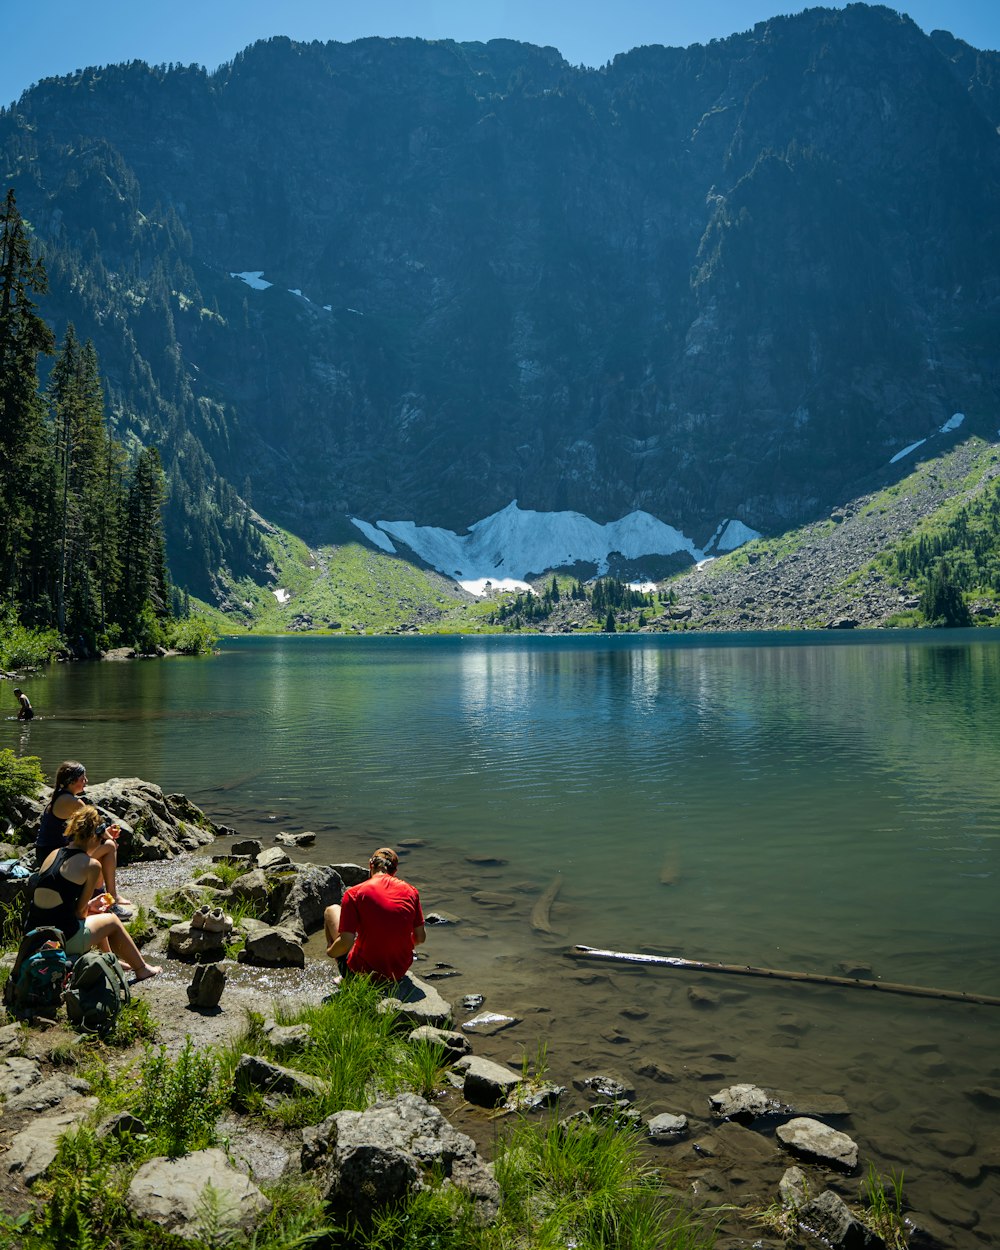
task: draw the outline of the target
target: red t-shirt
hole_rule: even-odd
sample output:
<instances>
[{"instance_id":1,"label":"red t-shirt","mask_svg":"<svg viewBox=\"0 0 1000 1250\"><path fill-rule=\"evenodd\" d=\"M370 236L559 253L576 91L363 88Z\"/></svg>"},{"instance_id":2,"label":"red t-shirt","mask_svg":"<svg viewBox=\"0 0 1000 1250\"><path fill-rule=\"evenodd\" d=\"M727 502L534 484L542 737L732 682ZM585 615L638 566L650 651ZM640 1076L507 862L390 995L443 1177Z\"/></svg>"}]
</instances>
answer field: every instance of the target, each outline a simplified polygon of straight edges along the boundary
<instances>
[{"instance_id":1,"label":"red t-shirt","mask_svg":"<svg viewBox=\"0 0 1000 1250\"><path fill-rule=\"evenodd\" d=\"M356 939L347 957L348 966L352 972L370 974L387 980L398 981L408 972L413 960L413 930L424 924L417 888L385 873L344 891L341 905L340 930L356 933Z\"/></svg>"}]
</instances>

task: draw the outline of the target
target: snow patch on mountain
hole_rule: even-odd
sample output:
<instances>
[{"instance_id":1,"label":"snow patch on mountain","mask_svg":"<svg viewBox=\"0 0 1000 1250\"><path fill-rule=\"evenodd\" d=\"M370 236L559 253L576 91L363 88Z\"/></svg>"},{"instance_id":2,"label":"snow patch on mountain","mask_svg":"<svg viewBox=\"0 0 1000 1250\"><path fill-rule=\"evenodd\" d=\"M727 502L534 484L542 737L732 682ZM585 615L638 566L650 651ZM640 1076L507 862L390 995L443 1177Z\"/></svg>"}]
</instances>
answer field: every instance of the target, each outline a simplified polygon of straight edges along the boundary
<instances>
[{"instance_id":1,"label":"snow patch on mountain","mask_svg":"<svg viewBox=\"0 0 1000 1250\"><path fill-rule=\"evenodd\" d=\"M239 279L255 290L265 290L270 288L273 284L262 279L263 271L230 272L231 277Z\"/></svg>"},{"instance_id":2,"label":"snow patch on mountain","mask_svg":"<svg viewBox=\"0 0 1000 1250\"><path fill-rule=\"evenodd\" d=\"M595 564L598 576L607 573L612 552L627 559L687 552L695 563L705 556L687 536L644 511L635 511L618 520L602 525L577 512L542 513L518 508L516 500L502 510L471 525L466 536L434 526L418 526L414 522L379 520L375 525L354 517L351 522L371 541L386 551L394 549L389 540L408 548L422 560L478 596L484 594L487 580L493 589L527 589L526 577L580 562ZM717 532L718 550L730 550L759 535L737 520L728 520Z\"/></svg>"},{"instance_id":3,"label":"snow patch on mountain","mask_svg":"<svg viewBox=\"0 0 1000 1250\"><path fill-rule=\"evenodd\" d=\"M955 413L936 431L937 435L949 433L959 428L965 420L965 413ZM896 463L914 451L928 441L926 437L905 447L890 458L889 464Z\"/></svg>"}]
</instances>

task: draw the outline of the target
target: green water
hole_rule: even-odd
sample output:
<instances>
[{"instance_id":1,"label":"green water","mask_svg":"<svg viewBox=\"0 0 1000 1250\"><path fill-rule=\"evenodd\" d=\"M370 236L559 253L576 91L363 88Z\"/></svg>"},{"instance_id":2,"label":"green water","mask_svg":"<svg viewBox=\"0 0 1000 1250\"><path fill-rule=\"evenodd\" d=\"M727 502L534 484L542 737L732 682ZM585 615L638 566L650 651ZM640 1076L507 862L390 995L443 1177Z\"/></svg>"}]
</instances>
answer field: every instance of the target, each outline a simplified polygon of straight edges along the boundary
<instances>
[{"instance_id":1,"label":"green water","mask_svg":"<svg viewBox=\"0 0 1000 1250\"><path fill-rule=\"evenodd\" d=\"M516 1013L524 1023L496 1038L477 1038L476 1051L508 1062L544 1043L560 1081L609 1069L633 1081L644 1106L706 1120L707 1096L732 1081L846 1097L853 1113L845 1126L880 1171L905 1170L909 1204L961 1248L1000 1242L1000 1191L995 1140L1000 1071L995 1048L1000 1009L813 986L577 964L565 954L576 943L829 974L844 960L888 981L1000 995L996 955L1000 924L1000 633L710 636L681 638L245 639L225 643L216 658L63 666L23 684L40 715L29 727L0 721L0 743L40 756L50 777L62 758L82 758L93 781L135 774L192 797L216 820L253 835L311 828L319 836L311 857L362 862L377 844L420 839L402 860L401 873L420 887L426 909L449 910L461 924L430 929L425 970L447 962L458 975L440 983L450 996L484 992L490 1009ZM530 923L541 892L558 877L561 887L546 934ZM672 1075L668 1084L648 1076L650 1058Z\"/></svg>"},{"instance_id":2,"label":"green water","mask_svg":"<svg viewBox=\"0 0 1000 1250\"><path fill-rule=\"evenodd\" d=\"M698 957L811 966L834 954L877 962L880 975L1000 994L995 951L1000 860L1000 647L996 639L967 641L926 634L816 646L816 635L671 640L601 639L244 639L225 643L218 658L60 666L28 688L41 717L27 729L7 721L5 742L39 755L50 775L61 758L82 758L94 778L137 774L189 795L216 817L244 829L274 818L285 828L317 830L323 854L338 858L338 842L355 831L386 842L407 836L426 839L439 857L486 853L507 859L515 876L545 885L557 869L564 875L562 906L575 913L573 940L621 947L668 946ZM600 911L599 936L587 916Z\"/></svg>"}]
</instances>

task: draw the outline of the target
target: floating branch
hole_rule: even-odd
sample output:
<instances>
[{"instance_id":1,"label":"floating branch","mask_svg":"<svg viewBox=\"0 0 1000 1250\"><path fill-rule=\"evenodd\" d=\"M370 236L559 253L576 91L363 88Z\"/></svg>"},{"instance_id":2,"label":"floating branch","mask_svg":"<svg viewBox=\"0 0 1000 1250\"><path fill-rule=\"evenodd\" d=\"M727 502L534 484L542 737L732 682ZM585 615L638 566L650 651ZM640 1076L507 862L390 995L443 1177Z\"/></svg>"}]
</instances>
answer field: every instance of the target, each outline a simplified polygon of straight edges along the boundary
<instances>
[{"instance_id":1,"label":"floating branch","mask_svg":"<svg viewBox=\"0 0 1000 1250\"><path fill-rule=\"evenodd\" d=\"M719 973L766 978L847 988L856 988L896 994L970 1003L980 1005L1000 1006L1000 997L889 982L860 979L814 973L772 969L752 966L691 960L680 957L614 951L577 945L567 952L569 958L610 962L627 965L677 968L681 970Z\"/></svg>"}]
</instances>

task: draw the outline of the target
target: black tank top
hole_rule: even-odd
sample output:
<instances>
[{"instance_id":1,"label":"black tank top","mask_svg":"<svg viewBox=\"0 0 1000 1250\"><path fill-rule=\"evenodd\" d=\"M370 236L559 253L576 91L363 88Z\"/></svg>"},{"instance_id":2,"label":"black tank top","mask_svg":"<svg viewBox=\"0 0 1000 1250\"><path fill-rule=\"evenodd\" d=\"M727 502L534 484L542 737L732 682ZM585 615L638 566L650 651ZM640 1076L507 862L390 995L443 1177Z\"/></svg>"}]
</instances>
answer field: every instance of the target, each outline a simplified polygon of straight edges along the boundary
<instances>
[{"instance_id":1,"label":"black tank top","mask_svg":"<svg viewBox=\"0 0 1000 1250\"><path fill-rule=\"evenodd\" d=\"M38 907L33 892L25 922L25 932L42 925L51 925L61 930L67 942L78 931L81 921L75 912L83 885L64 878L60 870L70 857L87 853L76 846L61 847L52 864L46 869L39 872L35 889L46 888L58 894L61 901L57 906L46 908Z\"/></svg>"},{"instance_id":2,"label":"black tank top","mask_svg":"<svg viewBox=\"0 0 1000 1250\"><path fill-rule=\"evenodd\" d=\"M50 851L64 845L65 837L65 830L68 820L59 819L54 813L54 805L62 795L72 793L64 789L53 795L51 802L43 811L36 840L36 850L43 853L42 858Z\"/></svg>"}]
</instances>

